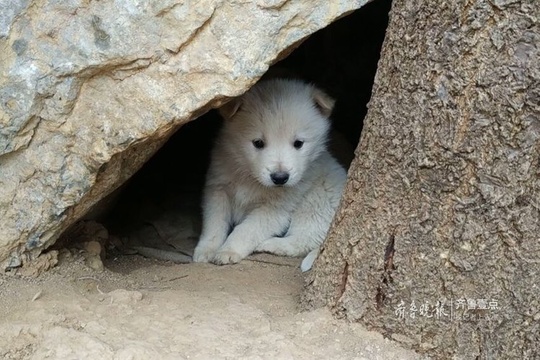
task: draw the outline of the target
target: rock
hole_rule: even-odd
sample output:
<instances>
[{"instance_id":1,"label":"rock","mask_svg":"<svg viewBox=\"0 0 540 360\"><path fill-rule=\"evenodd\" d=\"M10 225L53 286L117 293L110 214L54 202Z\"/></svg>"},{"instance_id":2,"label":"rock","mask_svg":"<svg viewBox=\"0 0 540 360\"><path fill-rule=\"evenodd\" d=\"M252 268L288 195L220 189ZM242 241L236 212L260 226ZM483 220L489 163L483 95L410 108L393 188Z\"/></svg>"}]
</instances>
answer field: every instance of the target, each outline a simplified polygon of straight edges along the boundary
<instances>
[{"instance_id":1,"label":"rock","mask_svg":"<svg viewBox=\"0 0 540 360\"><path fill-rule=\"evenodd\" d=\"M99 256L97 255L92 255L88 254L85 258L85 262L87 266L91 268L93 270L100 272L104 270L104 266L103 262Z\"/></svg>"},{"instance_id":2,"label":"rock","mask_svg":"<svg viewBox=\"0 0 540 360\"><path fill-rule=\"evenodd\" d=\"M92 255L100 257L102 253L102 247L100 243L96 241L90 241L85 244L85 249L89 255Z\"/></svg>"},{"instance_id":3,"label":"rock","mask_svg":"<svg viewBox=\"0 0 540 360\"><path fill-rule=\"evenodd\" d=\"M232 1L202 0L196 3L174 0L143 2L102 0L98 2L14 0L0 3L0 48L3 54L0 78L0 237L0 267L4 268L20 264L23 252L34 259L48 246L54 243L62 232L91 209L97 202L127 180L166 140L182 124L248 89L289 48L335 19L365 4L368 0L310 1L306 0L256 1Z\"/></svg>"},{"instance_id":4,"label":"rock","mask_svg":"<svg viewBox=\"0 0 540 360\"><path fill-rule=\"evenodd\" d=\"M24 261L23 264L24 266L17 271L17 275L28 277L38 277L42 273L52 268L57 265L58 261L58 251L54 250L42 254L35 259L28 262Z\"/></svg>"},{"instance_id":5,"label":"rock","mask_svg":"<svg viewBox=\"0 0 540 360\"><path fill-rule=\"evenodd\" d=\"M104 270L104 266L103 262L104 254L103 247L99 241L93 240L84 243L84 252L85 262L87 266L96 271L100 272ZM102 239L106 239L106 237Z\"/></svg>"},{"instance_id":6,"label":"rock","mask_svg":"<svg viewBox=\"0 0 540 360\"><path fill-rule=\"evenodd\" d=\"M109 234L107 229L101 224L95 221L81 221L74 225L69 230L65 232L59 241L61 245L69 244L74 245L82 249L86 265L92 269L98 271L103 271L104 267L103 260L105 257L105 247L109 239Z\"/></svg>"}]
</instances>

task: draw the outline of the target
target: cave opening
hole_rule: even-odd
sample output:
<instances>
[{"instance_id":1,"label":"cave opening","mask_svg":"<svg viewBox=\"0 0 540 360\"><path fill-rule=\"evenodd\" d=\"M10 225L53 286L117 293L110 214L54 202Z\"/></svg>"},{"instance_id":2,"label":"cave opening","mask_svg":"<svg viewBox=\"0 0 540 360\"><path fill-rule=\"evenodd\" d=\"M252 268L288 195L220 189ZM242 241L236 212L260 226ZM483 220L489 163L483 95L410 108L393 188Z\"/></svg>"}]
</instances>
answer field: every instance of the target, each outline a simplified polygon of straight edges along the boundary
<instances>
[{"instance_id":1,"label":"cave opening","mask_svg":"<svg viewBox=\"0 0 540 360\"><path fill-rule=\"evenodd\" d=\"M222 123L222 119L216 109L211 111L182 126L154 156L127 182L102 202L97 211L93 211L66 233L70 241L88 245L88 233L95 239L97 233L102 233L102 246L105 251L100 254L107 268L112 260L125 255L140 255L151 258L179 263L188 262L199 237L201 226L201 198L212 145ZM354 151L359 141L365 117L387 24L391 0L376 0L338 20L310 36L284 58L274 64L267 72L301 79L315 84L337 100L331 116L333 130L340 134L330 146L337 145L342 164L349 165L354 156ZM66 246L65 241L58 241L59 246Z\"/></svg>"}]
</instances>

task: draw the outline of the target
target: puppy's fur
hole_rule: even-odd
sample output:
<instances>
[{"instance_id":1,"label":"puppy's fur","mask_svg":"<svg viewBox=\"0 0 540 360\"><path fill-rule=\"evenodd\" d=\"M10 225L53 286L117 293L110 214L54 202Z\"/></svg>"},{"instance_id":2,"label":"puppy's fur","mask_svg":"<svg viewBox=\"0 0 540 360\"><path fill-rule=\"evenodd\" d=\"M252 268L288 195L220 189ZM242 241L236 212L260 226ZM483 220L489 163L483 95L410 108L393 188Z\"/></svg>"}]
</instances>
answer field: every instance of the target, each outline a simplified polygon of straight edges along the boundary
<instances>
[{"instance_id":1,"label":"puppy's fur","mask_svg":"<svg viewBox=\"0 0 540 360\"><path fill-rule=\"evenodd\" d=\"M201 236L193 257L195 262L212 262L218 264L236 263L256 251L291 256L302 256L309 254L302 263L302 271L310 268L325 237L339 202L346 177L345 169L328 153L326 145L330 125L328 118L335 102L319 89L296 80L275 79L259 83L240 98L232 101L220 110L226 121L214 148L204 191L203 206L203 227Z\"/></svg>"}]
</instances>

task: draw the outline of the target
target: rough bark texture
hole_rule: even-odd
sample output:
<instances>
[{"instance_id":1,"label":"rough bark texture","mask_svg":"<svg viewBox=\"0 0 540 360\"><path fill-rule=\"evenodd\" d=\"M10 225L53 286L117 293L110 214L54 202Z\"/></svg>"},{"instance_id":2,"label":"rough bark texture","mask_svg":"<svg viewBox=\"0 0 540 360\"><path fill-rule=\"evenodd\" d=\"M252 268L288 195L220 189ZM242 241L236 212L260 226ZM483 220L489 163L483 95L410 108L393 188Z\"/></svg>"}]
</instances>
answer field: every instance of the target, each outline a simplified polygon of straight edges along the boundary
<instances>
[{"instance_id":1,"label":"rough bark texture","mask_svg":"<svg viewBox=\"0 0 540 360\"><path fill-rule=\"evenodd\" d=\"M337 314L362 323L435 358L482 359L531 359L540 357L540 240L540 54L539 5L536 0L510 1L399 0L394 2L371 101L356 159L351 168L346 192L325 246L310 276L303 300L306 306L330 305Z\"/></svg>"},{"instance_id":2,"label":"rough bark texture","mask_svg":"<svg viewBox=\"0 0 540 360\"><path fill-rule=\"evenodd\" d=\"M102 198L129 178L167 139L179 126L219 103L246 90L267 70L269 65L301 40L341 16L365 4L367 0L312 1L308 0L230 1L215 0L189 1L156 1L108 0L103 1L1 0L0 5L0 193L0 268L20 266L25 260L34 258L55 241L62 232Z\"/></svg>"}]
</instances>

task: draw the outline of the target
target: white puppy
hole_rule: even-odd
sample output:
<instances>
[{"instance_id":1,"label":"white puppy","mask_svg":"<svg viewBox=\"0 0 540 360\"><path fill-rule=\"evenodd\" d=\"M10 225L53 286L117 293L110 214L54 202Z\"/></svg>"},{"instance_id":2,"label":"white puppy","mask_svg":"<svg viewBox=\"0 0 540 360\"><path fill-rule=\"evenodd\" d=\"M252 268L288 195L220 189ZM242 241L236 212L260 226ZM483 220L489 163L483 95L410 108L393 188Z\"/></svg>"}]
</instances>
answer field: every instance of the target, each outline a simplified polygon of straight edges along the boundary
<instances>
[{"instance_id":1,"label":"white puppy","mask_svg":"<svg viewBox=\"0 0 540 360\"><path fill-rule=\"evenodd\" d=\"M194 262L212 262L218 264L236 263L256 251L289 256L302 256L309 254L302 263L302 271L310 269L324 240L339 202L347 173L329 153L326 146L330 124L328 118L335 103L330 97L315 87L296 80L275 79L261 82L238 99L232 101L220 109L225 122L214 149L204 191L203 206L203 227L201 237L193 255Z\"/></svg>"}]
</instances>

